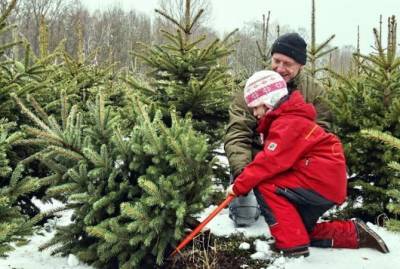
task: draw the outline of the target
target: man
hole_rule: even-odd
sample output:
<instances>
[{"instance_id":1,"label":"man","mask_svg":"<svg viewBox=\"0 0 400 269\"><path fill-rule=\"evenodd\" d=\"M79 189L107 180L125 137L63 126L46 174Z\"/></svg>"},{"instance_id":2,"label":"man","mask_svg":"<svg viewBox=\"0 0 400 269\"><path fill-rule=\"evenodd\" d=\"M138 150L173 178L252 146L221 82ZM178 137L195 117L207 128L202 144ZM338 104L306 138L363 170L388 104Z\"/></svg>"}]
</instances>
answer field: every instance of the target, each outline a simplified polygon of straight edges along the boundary
<instances>
[{"instance_id":1,"label":"man","mask_svg":"<svg viewBox=\"0 0 400 269\"><path fill-rule=\"evenodd\" d=\"M281 36L273 43L271 51L271 69L281 75L286 82L289 92L296 88L300 90L307 102L311 103L316 107L318 115L317 123L326 128L329 128L329 112L322 102L323 90L320 85L305 75L300 73L306 63L307 57L306 43L302 37L296 33L289 33ZM232 182L239 175L246 165L250 163L258 152L262 149L261 141L257 133L255 132L257 121L250 110L245 103L242 90L235 97L229 111L230 119L227 128L225 138L225 150L230 165ZM250 192L247 196L237 198L230 204L230 216L233 220L236 226L247 226L256 221L260 213L254 193Z\"/></svg>"},{"instance_id":2,"label":"man","mask_svg":"<svg viewBox=\"0 0 400 269\"><path fill-rule=\"evenodd\" d=\"M329 112L322 102L323 92L319 85L300 72L306 63L306 42L296 33L290 33L280 36L274 43L271 50L271 68L282 76L287 85L289 95L295 90L299 90L304 97L305 101L314 105L317 112L317 123L326 129L329 128ZM233 180L239 176L247 165L251 163L257 153L263 149L260 137L256 132L257 122L252 110L248 108L241 90L235 98L230 108L230 120L226 131L225 142L225 151L229 161ZM319 240L312 240L311 245L322 247L351 247L355 248L366 247L373 248L385 253L390 252L382 239L360 220L342 222L327 222L319 225L317 230L312 231L316 219L309 225L305 222L306 228ZM236 198L230 205L230 215L237 226L248 226L258 218L260 210L251 191L247 196ZM313 212L309 210L308 205L313 204L316 196L300 195L292 192L284 193L275 193L276 196L282 195L299 210L302 220L306 221L308 216L318 216L320 212ZM261 206L263 215L267 221L271 213L260 193L256 191L257 200ZM290 256L305 256L309 254L307 246L286 252ZM339 236L343 242L334 240L336 235L329 233L340 229L344 232ZM346 228L351 236L351 244L347 243L345 234ZM229 193L235 194L230 186Z\"/></svg>"}]
</instances>

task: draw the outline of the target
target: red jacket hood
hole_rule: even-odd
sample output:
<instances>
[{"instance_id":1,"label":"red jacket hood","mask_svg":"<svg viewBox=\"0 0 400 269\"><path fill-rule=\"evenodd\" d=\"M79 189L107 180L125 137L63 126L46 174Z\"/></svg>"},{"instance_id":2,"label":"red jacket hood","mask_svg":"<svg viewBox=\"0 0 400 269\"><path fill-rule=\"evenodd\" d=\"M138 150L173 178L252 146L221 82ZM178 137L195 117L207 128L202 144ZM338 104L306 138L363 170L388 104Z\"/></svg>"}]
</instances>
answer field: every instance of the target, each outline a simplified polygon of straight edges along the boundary
<instances>
[{"instance_id":1,"label":"red jacket hood","mask_svg":"<svg viewBox=\"0 0 400 269\"><path fill-rule=\"evenodd\" d=\"M279 116L290 115L294 115L306 118L312 121L316 120L317 113L313 105L306 103L302 95L299 90L295 90L290 94L288 99L282 103L279 107L268 113L263 117L259 120L257 130L260 133L266 133L270 126L273 121Z\"/></svg>"}]
</instances>

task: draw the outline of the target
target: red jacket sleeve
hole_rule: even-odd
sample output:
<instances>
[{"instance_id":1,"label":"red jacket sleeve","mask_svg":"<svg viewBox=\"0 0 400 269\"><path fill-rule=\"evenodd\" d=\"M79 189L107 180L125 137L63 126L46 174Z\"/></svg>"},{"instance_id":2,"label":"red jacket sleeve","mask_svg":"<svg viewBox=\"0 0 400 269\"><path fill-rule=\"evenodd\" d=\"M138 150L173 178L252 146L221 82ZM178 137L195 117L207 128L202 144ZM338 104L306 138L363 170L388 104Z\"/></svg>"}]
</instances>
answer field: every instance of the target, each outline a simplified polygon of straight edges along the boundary
<instances>
[{"instance_id":1,"label":"red jacket sleeve","mask_svg":"<svg viewBox=\"0 0 400 269\"><path fill-rule=\"evenodd\" d=\"M268 135L264 142L264 146L263 151L259 152L251 163L247 165L241 174L235 180L233 189L236 195L243 195L247 193L261 182L290 169L294 164L298 160L304 155L309 145L306 138L307 134L316 124L310 121L306 122L297 117L292 118L280 118L275 120L272 124L269 130Z\"/></svg>"}]
</instances>

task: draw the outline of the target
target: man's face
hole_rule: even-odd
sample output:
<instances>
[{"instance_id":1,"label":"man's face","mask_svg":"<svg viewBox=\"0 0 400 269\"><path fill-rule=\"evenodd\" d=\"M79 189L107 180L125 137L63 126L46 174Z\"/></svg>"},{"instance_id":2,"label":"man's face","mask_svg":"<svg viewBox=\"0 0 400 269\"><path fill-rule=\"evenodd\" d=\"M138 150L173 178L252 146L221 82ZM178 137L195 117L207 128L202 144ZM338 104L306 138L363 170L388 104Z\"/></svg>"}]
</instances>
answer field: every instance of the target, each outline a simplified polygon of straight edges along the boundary
<instances>
[{"instance_id":1,"label":"man's face","mask_svg":"<svg viewBox=\"0 0 400 269\"><path fill-rule=\"evenodd\" d=\"M302 65L298 63L293 59L283 54L279 53L274 53L272 56L271 62L271 66L272 70L280 74L286 82L288 82L297 76L297 75L300 71L303 65Z\"/></svg>"}]
</instances>

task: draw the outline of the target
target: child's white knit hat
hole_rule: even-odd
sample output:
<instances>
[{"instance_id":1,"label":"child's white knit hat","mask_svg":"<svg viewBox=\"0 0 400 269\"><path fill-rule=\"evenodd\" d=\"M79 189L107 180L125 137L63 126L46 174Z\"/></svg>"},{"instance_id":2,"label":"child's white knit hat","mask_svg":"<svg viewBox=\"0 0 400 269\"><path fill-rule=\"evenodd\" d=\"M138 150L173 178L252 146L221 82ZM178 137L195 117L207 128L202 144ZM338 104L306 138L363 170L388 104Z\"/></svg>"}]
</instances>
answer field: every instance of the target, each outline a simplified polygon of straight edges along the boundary
<instances>
[{"instance_id":1,"label":"child's white knit hat","mask_svg":"<svg viewBox=\"0 0 400 269\"><path fill-rule=\"evenodd\" d=\"M255 107L264 104L270 107L274 107L278 101L288 94L286 83L282 76L276 72L268 70L265 70L254 73L247 81L244 90L244 96L246 103L249 107Z\"/></svg>"}]
</instances>

